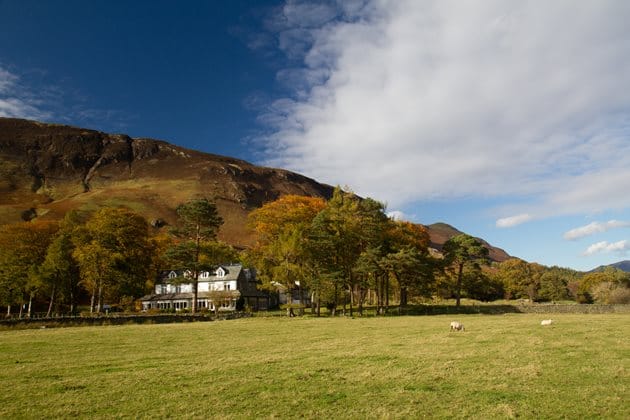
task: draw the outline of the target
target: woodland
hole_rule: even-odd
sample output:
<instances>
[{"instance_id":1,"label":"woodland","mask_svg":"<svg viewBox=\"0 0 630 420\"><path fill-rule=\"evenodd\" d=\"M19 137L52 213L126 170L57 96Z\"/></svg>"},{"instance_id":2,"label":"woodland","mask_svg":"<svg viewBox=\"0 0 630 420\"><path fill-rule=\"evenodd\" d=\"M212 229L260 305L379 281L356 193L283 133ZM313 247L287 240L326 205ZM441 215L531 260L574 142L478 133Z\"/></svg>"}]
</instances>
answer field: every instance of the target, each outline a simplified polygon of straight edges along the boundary
<instances>
[{"instance_id":1,"label":"woodland","mask_svg":"<svg viewBox=\"0 0 630 420\"><path fill-rule=\"evenodd\" d=\"M196 312L196 286L200 272L229 261L239 261L256 270L260 288L275 293L279 290L299 295L301 304L286 306L288 315L310 303L318 316L323 307L333 316L340 309L361 315L367 305L383 315L395 307L453 299L457 307L464 298L488 302L503 299L533 302L630 303L630 274L614 269L583 273L566 268L548 267L514 258L499 263L491 261L481 241L466 234L451 237L440 250L431 248L427 229L421 225L387 218L383 203L336 188L330 200L288 194L249 213L248 228L255 234L255 245L241 251L216 239L223 221L214 203L205 198L191 200L177 206L178 224L164 229L153 229L142 216L127 208L105 207L93 212L70 211L61 222L36 220L0 226L0 305L8 316L28 317L39 307L47 316L80 312L101 313L106 307L129 311L137 310L136 301L153 288L157 272L164 268L188 270L192 275L184 281L193 283L194 298L191 312Z\"/></svg>"}]
</instances>

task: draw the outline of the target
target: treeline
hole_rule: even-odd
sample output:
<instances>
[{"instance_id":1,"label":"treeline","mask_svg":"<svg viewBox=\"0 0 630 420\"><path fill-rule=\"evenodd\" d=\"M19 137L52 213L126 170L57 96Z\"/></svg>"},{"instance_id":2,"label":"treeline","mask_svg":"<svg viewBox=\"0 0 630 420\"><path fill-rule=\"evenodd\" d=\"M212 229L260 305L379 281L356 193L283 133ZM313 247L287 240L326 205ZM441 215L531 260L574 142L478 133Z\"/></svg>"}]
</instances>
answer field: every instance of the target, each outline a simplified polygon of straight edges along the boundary
<instances>
[{"instance_id":1,"label":"treeline","mask_svg":"<svg viewBox=\"0 0 630 420\"><path fill-rule=\"evenodd\" d=\"M334 314L338 307L361 312L367 303L383 314L389 306L453 298L459 306L461 298L489 301L500 299L526 299L532 302L574 300L581 303L630 303L630 278L628 273L612 269L587 274L560 267L548 267L514 258L502 263L490 263L487 249L476 238L463 234L449 239L439 252L430 248L428 230L420 225L388 218L383 204L369 198L363 199L337 188L330 200L288 195L251 212L248 222L257 239L255 245L241 256L230 246L216 240L216 233L223 222L214 204L206 199L195 199L177 206L177 224L166 232L152 235L148 222L140 215L126 208L104 208L93 213L69 212L61 222L35 221L0 226L0 304L9 316L16 307L18 315L30 315L34 302L47 303L47 313L75 313L79 302L89 302L90 312L102 312L105 303L116 304L128 310L134 309L134 302L153 288L157 272L163 268L187 270L190 276L175 280L193 284L192 313L197 309L197 285L200 272L225 262L242 260L255 269L262 287L272 291L284 290L290 300L295 291L304 303L307 295L317 311L324 305Z\"/></svg>"},{"instance_id":2,"label":"treeline","mask_svg":"<svg viewBox=\"0 0 630 420\"><path fill-rule=\"evenodd\" d=\"M105 208L92 213L71 211L59 222L33 220L35 221L0 226L0 305L7 307L8 316L17 305L19 316L30 316L34 302L47 302L47 316L53 313L75 313L79 302L89 300L90 312L103 312L105 302L121 306L127 310L133 310L135 301L153 288L157 272L165 267L190 270L192 277L179 280L196 284L200 271L225 261L237 261L238 255L231 246L216 241L216 232L222 223L214 204L205 199L192 200L177 207L178 225L167 233L151 235L149 223L140 215L126 208Z\"/></svg>"},{"instance_id":3,"label":"treeline","mask_svg":"<svg viewBox=\"0 0 630 420\"><path fill-rule=\"evenodd\" d=\"M462 297L485 301L501 299L527 299L531 301L558 301L572 299L579 302L630 303L629 275L617 270L586 274L563 268L548 267L514 258L502 263L490 263L488 251L476 238L463 234L452 238L445 243L440 253L429 248L429 234L423 226L388 218L383 204L369 198L363 199L337 188L330 200L298 196L285 196L252 212L249 217L250 228L256 233L257 243L248 253L248 260L256 269L264 287L272 290L283 289L287 294L287 301L296 288L302 302L306 301L305 292L318 314L322 306L328 307L333 314L339 306L361 312L365 304L375 305L381 314L390 306L430 300L454 298L458 306Z\"/></svg>"}]
</instances>

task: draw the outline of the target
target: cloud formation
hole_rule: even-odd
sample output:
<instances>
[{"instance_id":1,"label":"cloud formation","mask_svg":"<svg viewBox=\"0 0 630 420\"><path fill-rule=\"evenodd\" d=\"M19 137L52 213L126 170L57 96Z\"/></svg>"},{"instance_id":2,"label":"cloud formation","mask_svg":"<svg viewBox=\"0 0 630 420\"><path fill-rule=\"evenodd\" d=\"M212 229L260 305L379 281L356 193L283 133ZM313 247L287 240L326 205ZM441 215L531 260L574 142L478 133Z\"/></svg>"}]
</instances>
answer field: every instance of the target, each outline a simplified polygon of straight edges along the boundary
<instances>
[{"instance_id":1,"label":"cloud formation","mask_svg":"<svg viewBox=\"0 0 630 420\"><path fill-rule=\"evenodd\" d=\"M621 240L621 241L610 243L606 241L602 241L594 244L590 246L584 251L582 255L586 256L590 256L601 253L606 253L617 252L620 254L625 254L630 248L630 242L626 240Z\"/></svg>"},{"instance_id":2,"label":"cloud formation","mask_svg":"<svg viewBox=\"0 0 630 420\"><path fill-rule=\"evenodd\" d=\"M522 214L514 216L498 219L496 222L496 226L500 228L507 228L516 226L526 222L533 218L528 214Z\"/></svg>"},{"instance_id":3,"label":"cloud formation","mask_svg":"<svg viewBox=\"0 0 630 420\"><path fill-rule=\"evenodd\" d=\"M0 66L0 117L11 117L35 119L41 120L50 117L50 113L42 109L42 100L35 95L27 88L21 85L19 76Z\"/></svg>"},{"instance_id":4,"label":"cloud formation","mask_svg":"<svg viewBox=\"0 0 630 420\"><path fill-rule=\"evenodd\" d=\"M387 212L387 216L391 219L397 221L405 221L409 220L409 217L403 212L398 210L395 210Z\"/></svg>"},{"instance_id":5,"label":"cloud formation","mask_svg":"<svg viewBox=\"0 0 630 420\"><path fill-rule=\"evenodd\" d=\"M260 118L272 132L265 137L267 164L289 168L331 184L349 185L356 193L385 201L395 207L437 198L496 197L512 199L517 203L502 210L520 216L503 218L497 225L510 225L528 218L630 207L630 195L620 193L630 181L630 47L627 37L627 23L630 19L630 1L575 2L558 0L544 5L536 2L371 0L327 3L314 9L304 1L288 1L283 8L278 29L279 46L299 65L279 71L278 78L290 81L291 94L274 102Z\"/></svg>"},{"instance_id":6,"label":"cloud formation","mask_svg":"<svg viewBox=\"0 0 630 420\"><path fill-rule=\"evenodd\" d=\"M569 230L563 235L564 239L569 240L575 240L584 237L592 235L598 233L602 233L612 229L626 227L630 227L630 222L619 221L615 220L611 220L607 222L593 222L587 225L573 229Z\"/></svg>"}]
</instances>

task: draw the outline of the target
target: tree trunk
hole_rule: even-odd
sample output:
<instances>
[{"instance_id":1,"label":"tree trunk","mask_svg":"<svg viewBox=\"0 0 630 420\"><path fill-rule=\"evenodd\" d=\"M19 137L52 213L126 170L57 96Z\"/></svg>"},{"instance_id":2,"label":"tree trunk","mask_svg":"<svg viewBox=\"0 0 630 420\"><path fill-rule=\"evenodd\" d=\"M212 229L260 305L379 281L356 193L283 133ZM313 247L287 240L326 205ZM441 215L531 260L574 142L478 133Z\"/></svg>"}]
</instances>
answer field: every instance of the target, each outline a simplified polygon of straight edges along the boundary
<instances>
[{"instance_id":1,"label":"tree trunk","mask_svg":"<svg viewBox=\"0 0 630 420\"><path fill-rule=\"evenodd\" d=\"M101 313L102 312L103 304L103 297L102 293L103 289L102 282L99 282L97 298L97 306L96 311L97 313Z\"/></svg>"},{"instance_id":2,"label":"tree trunk","mask_svg":"<svg viewBox=\"0 0 630 420\"><path fill-rule=\"evenodd\" d=\"M75 313L75 307L74 292L71 292L70 297L70 313L73 314Z\"/></svg>"},{"instance_id":3,"label":"tree trunk","mask_svg":"<svg viewBox=\"0 0 630 420\"><path fill-rule=\"evenodd\" d=\"M52 311L55 294L56 289L56 285L53 285L52 291L51 294L50 301L48 309L46 316L48 318L50 318Z\"/></svg>"},{"instance_id":4,"label":"tree trunk","mask_svg":"<svg viewBox=\"0 0 630 420\"><path fill-rule=\"evenodd\" d=\"M385 281L385 313L387 313L389 308L389 277L387 277Z\"/></svg>"},{"instance_id":5,"label":"tree trunk","mask_svg":"<svg viewBox=\"0 0 630 420\"><path fill-rule=\"evenodd\" d=\"M197 312L198 294L198 273L196 270L195 274L195 278L192 285L193 287L193 295L191 311L193 315Z\"/></svg>"},{"instance_id":6,"label":"tree trunk","mask_svg":"<svg viewBox=\"0 0 630 420\"><path fill-rule=\"evenodd\" d=\"M287 288L286 297L287 302L286 313L288 317L293 317L294 315L292 307L292 293L290 289L291 288Z\"/></svg>"},{"instance_id":7,"label":"tree trunk","mask_svg":"<svg viewBox=\"0 0 630 420\"><path fill-rule=\"evenodd\" d=\"M96 305L96 291L97 289L96 284L95 284L92 291L91 298L90 309L90 313L94 313Z\"/></svg>"},{"instance_id":8,"label":"tree trunk","mask_svg":"<svg viewBox=\"0 0 630 420\"><path fill-rule=\"evenodd\" d=\"M361 288L359 288L359 293L358 308L359 316L363 316L363 292Z\"/></svg>"},{"instance_id":9,"label":"tree trunk","mask_svg":"<svg viewBox=\"0 0 630 420\"><path fill-rule=\"evenodd\" d=\"M401 304L402 306L406 306L408 302L408 291L406 287L405 287L401 289Z\"/></svg>"},{"instance_id":10,"label":"tree trunk","mask_svg":"<svg viewBox=\"0 0 630 420\"><path fill-rule=\"evenodd\" d=\"M20 304L20 308L18 316L21 319L23 316L23 310L24 304L22 301Z\"/></svg>"},{"instance_id":11,"label":"tree trunk","mask_svg":"<svg viewBox=\"0 0 630 420\"><path fill-rule=\"evenodd\" d=\"M29 294L29 299L27 313L27 318L30 318L31 316L32 311L32 307L33 293Z\"/></svg>"},{"instance_id":12,"label":"tree trunk","mask_svg":"<svg viewBox=\"0 0 630 420\"><path fill-rule=\"evenodd\" d=\"M353 307L354 293L353 286L349 286L350 300L349 311L350 309L350 315L352 318L353 314ZM345 303L344 305L344 312L345 310Z\"/></svg>"},{"instance_id":13,"label":"tree trunk","mask_svg":"<svg viewBox=\"0 0 630 420\"><path fill-rule=\"evenodd\" d=\"M463 270L464 264L460 262L458 270L458 274L456 288L455 293L456 291L456 307L460 307L461 290L462 280Z\"/></svg>"},{"instance_id":14,"label":"tree trunk","mask_svg":"<svg viewBox=\"0 0 630 420\"><path fill-rule=\"evenodd\" d=\"M7 312L6 316L8 319L11 315L11 304L8 304L7 307Z\"/></svg>"}]
</instances>

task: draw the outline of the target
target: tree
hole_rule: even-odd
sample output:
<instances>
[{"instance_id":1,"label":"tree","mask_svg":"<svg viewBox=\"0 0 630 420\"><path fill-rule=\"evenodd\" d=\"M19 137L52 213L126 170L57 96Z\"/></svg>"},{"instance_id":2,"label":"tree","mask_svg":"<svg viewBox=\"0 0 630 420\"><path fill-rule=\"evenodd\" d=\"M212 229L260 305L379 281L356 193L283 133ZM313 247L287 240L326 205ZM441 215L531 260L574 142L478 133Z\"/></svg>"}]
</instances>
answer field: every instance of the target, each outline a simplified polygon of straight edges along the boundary
<instances>
[{"instance_id":1,"label":"tree","mask_svg":"<svg viewBox=\"0 0 630 420\"><path fill-rule=\"evenodd\" d=\"M88 220L83 228L75 236L75 249L72 256L78 261L83 284L91 294L91 312L101 312L105 297L118 301L124 296L133 297L138 297L143 294L152 269L153 245L149 239L148 224L143 217L127 209L121 208L103 208L97 212Z\"/></svg>"},{"instance_id":2,"label":"tree","mask_svg":"<svg viewBox=\"0 0 630 420\"><path fill-rule=\"evenodd\" d=\"M287 195L276 200L265 204L260 208L251 212L248 219L248 225L256 235L256 242L248 255L258 270L258 274L267 289L275 289L274 284L281 284L287 294L288 303L291 303L291 293L297 284L300 288L300 296L306 285L317 289L321 284L310 281L315 273L312 250L308 244L311 233L311 224L314 218L326 205L324 199L292 195ZM292 307L288 304L287 311L288 316L292 314Z\"/></svg>"},{"instance_id":3,"label":"tree","mask_svg":"<svg viewBox=\"0 0 630 420\"><path fill-rule=\"evenodd\" d=\"M456 302L456 307L460 306L461 291L464 268L467 266L477 269L480 265L488 263L488 249L484 247L478 239L466 234L460 234L448 240L443 247L444 258L447 265L455 268L457 274L457 278L455 290Z\"/></svg>"},{"instance_id":4,"label":"tree","mask_svg":"<svg viewBox=\"0 0 630 420\"><path fill-rule=\"evenodd\" d=\"M561 301L569 298L568 284L570 279L570 277L564 274L562 269L555 267L545 269L540 278L539 298L543 300L552 301Z\"/></svg>"},{"instance_id":5,"label":"tree","mask_svg":"<svg viewBox=\"0 0 630 420\"><path fill-rule=\"evenodd\" d=\"M208 264L203 262L201 257L203 250L204 243L215 239L217 232L223 221L217 210L216 205L205 198L189 200L191 201L179 205L176 209L180 228L173 230L173 234L183 241L173 246L169 251L170 259L177 262L180 267L190 271L193 291L192 313L197 313L198 289L198 282L200 271Z\"/></svg>"},{"instance_id":6,"label":"tree","mask_svg":"<svg viewBox=\"0 0 630 420\"><path fill-rule=\"evenodd\" d=\"M595 301L604 303L608 303L611 292L618 288L627 288L630 284L630 274L627 273L613 267L607 267L601 271L586 273L580 281L578 288L577 295L578 302L583 303L592 303Z\"/></svg>"},{"instance_id":7,"label":"tree","mask_svg":"<svg viewBox=\"0 0 630 420\"><path fill-rule=\"evenodd\" d=\"M312 240L317 243L317 256L321 268L326 271L328 278L332 281L335 298L340 290L346 290L349 297L351 316L355 300L359 303L360 311L363 292L361 278L356 275L355 267L362 253L369 249L377 246L382 242L389 220L384 212L385 205L369 198L361 200L353 194L343 191L337 187L327 205L313 220L312 229Z\"/></svg>"},{"instance_id":8,"label":"tree","mask_svg":"<svg viewBox=\"0 0 630 420\"><path fill-rule=\"evenodd\" d=\"M68 231L61 231L55 238L47 249L46 256L40 271L42 277L49 290L50 297L48 306L47 317L51 316L53 305L58 296L66 293L70 304L70 313L74 312L74 301L76 293L76 286L79 282L79 268L73 256L74 248L71 235Z\"/></svg>"},{"instance_id":9,"label":"tree","mask_svg":"<svg viewBox=\"0 0 630 420\"><path fill-rule=\"evenodd\" d=\"M395 278L399 293L399 305L401 309L407 304L410 291L422 296L429 296L434 282L434 275L435 261L428 253L429 236L428 232L424 226L404 221L391 221L385 236L385 244L388 252L382 259L383 266L387 267L391 275Z\"/></svg>"},{"instance_id":10,"label":"tree","mask_svg":"<svg viewBox=\"0 0 630 420\"><path fill-rule=\"evenodd\" d=\"M34 220L30 222L25 222L8 225L0 226L0 286L4 291L3 301L7 306L7 314L10 315L11 306L16 303L20 304L20 317L23 313L24 305L28 301L28 315L30 315L32 301L42 286L37 270L44 260L46 255L46 250L59 226L55 223Z\"/></svg>"}]
</instances>

